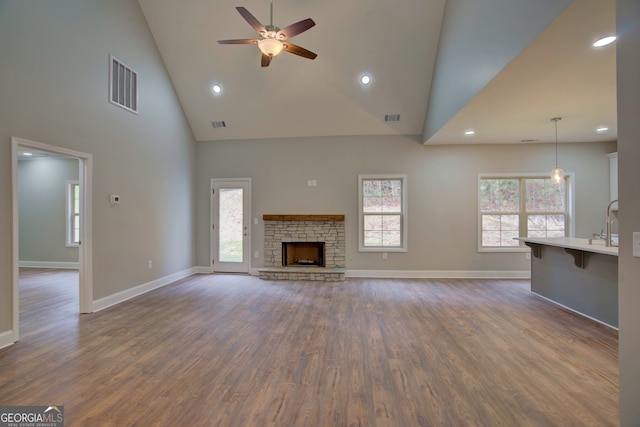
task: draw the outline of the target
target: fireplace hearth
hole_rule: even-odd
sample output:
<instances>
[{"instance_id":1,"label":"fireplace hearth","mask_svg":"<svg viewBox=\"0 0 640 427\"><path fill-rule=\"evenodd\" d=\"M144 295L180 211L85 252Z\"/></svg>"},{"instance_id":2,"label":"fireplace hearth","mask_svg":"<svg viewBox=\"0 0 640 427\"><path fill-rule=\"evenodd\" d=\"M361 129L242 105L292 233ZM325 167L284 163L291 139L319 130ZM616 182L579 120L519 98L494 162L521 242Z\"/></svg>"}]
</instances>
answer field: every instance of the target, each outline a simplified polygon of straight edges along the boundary
<instances>
[{"instance_id":1,"label":"fireplace hearth","mask_svg":"<svg viewBox=\"0 0 640 427\"><path fill-rule=\"evenodd\" d=\"M285 267L293 267L298 266L305 267L314 266L323 267L325 266L324 257L324 242L282 242L282 265Z\"/></svg>"}]
</instances>

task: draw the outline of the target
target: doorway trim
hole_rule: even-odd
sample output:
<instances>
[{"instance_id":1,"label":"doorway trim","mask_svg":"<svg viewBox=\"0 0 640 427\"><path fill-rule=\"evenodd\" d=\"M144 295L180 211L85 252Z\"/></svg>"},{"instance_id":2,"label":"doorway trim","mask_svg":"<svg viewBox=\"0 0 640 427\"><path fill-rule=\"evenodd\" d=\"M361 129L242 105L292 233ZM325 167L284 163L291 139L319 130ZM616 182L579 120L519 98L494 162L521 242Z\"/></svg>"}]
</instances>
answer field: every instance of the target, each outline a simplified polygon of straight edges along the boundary
<instances>
[{"instance_id":1,"label":"doorway trim","mask_svg":"<svg viewBox=\"0 0 640 427\"><path fill-rule=\"evenodd\" d=\"M19 146L77 158L79 162L79 179L81 190L81 197L80 212L81 218L79 256L79 313L91 313L93 300L92 247L92 164L93 160L92 155L69 149L15 137L11 137L12 161L12 235L12 302L13 320L12 324L13 342L19 341L19 247L18 166Z\"/></svg>"},{"instance_id":2,"label":"doorway trim","mask_svg":"<svg viewBox=\"0 0 640 427\"><path fill-rule=\"evenodd\" d=\"M210 211L209 216L210 222L209 226L210 236L209 240L210 244L209 268L211 273L215 272L213 259L216 252L217 246L215 242L216 236L214 229L214 212L217 206L216 197L214 193L214 186L216 183L235 182L241 182L246 183L248 187L247 202L248 217L247 220L249 225L247 230L248 234L247 256L248 258L248 273L251 273L252 262L252 258L251 254L252 250L252 235L251 230L253 222L252 217L252 207L251 203L252 199L252 179L246 177L244 178L212 178L210 181Z\"/></svg>"}]
</instances>

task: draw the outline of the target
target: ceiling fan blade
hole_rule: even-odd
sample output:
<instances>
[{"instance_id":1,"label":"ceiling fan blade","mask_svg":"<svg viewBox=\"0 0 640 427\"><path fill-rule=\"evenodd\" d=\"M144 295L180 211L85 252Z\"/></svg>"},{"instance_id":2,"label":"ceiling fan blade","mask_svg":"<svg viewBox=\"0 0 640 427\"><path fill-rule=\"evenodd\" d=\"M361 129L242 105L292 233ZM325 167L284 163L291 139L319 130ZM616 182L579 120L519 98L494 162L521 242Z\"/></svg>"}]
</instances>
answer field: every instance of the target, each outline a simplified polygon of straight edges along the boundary
<instances>
[{"instance_id":1,"label":"ceiling fan blade","mask_svg":"<svg viewBox=\"0 0 640 427\"><path fill-rule=\"evenodd\" d=\"M256 39L232 39L230 40L218 40L217 43L222 44L255 44L259 41Z\"/></svg>"},{"instance_id":2,"label":"ceiling fan blade","mask_svg":"<svg viewBox=\"0 0 640 427\"><path fill-rule=\"evenodd\" d=\"M282 29L277 33L278 37L282 36L281 40L286 40L295 36L311 28L316 25L314 21L310 18L306 19L290 25Z\"/></svg>"},{"instance_id":3,"label":"ceiling fan blade","mask_svg":"<svg viewBox=\"0 0 640 427\"><path fill-rule=\"evenodd\" d=\"M263 67L267 67L269 66L272 59L272 57L264 54L262 54L261 61L261 66Z\"/></svg>"},{"instance_id":4,"label":"ceiling fan blade","mask_svg":"<svg viewBox=\"0 0 640 427\"><path fill-rule=\"evenodd\" d=\"M287 43L283 43L283 49L291 53L305 58L312 59L312 60L316 58L317 54L294 44L286 42Z\"/></svg>"},{"instance_id":5,"label":"ceiling fan blade","mask_svg":"<svg viewBox=\"0 0 640 427\"><path fill-rule=\"evenodd\" d=\"M251 26L258 34L262 34L266 33L266 29L246 8L242 7L236 7L237 10L241 15Z\"/></svg>"}]
</instances>

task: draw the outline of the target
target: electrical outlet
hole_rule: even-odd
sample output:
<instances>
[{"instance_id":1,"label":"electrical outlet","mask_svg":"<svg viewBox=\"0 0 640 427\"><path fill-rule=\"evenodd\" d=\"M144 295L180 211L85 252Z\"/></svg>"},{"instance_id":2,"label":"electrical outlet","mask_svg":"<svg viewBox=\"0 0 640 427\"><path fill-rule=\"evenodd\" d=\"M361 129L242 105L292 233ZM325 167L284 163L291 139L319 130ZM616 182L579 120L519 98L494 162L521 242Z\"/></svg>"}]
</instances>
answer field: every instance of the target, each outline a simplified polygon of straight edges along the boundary
<instances>
[{"instance_id":1,"label":"electrical outlet","mask_svg":"<svg viewBox=\"0 0 640 427\"><path fill-rule=\"evenodd\" d=\"M640 257L640 232L633 232L633 236L632 240L633 244L633 248L632 253L633 253L633 257Z\"/></svg>"},{"instance_id":2,"label":"electrical outlet","mask_svg":"<svg viewBox=\"0 0 640 427\"><path fill-rule=\"evenodd\" d=\"M387 258L388 260L388 254L387 252L383 252L382 254L382 258L386 260Z\"/></svg>"},{"instance_id":3,"label":"electrical outlet","mask_svg":"<svg viewBox=\"0 0 640 427\"><path fill-rule=\"evenodd\" d=\"M531 258L531 254L532 253L529 252L525 253L525 258L526 260L530 260Z\"/></svg>"},{"instance_id":4,"label":"electrical outlet","mask_svg":"<svg viewBox=\"0 0 640 427\"><path fill-rule=\"evenodd\" d=\"M254 258L258 258L259 257L259 253L258 251L254 251Z\"/></svg>"},{"instance_id":5,"label":"electrical outlet","mask_svg":"<svg viewBox=\"0 0 640 427\"><path fill-rule=\"evenodd\" d=\"M254 218L253 221L254 225L258 225L259 221L258 223L258 218Z\"/></svg>"}]
</instances>

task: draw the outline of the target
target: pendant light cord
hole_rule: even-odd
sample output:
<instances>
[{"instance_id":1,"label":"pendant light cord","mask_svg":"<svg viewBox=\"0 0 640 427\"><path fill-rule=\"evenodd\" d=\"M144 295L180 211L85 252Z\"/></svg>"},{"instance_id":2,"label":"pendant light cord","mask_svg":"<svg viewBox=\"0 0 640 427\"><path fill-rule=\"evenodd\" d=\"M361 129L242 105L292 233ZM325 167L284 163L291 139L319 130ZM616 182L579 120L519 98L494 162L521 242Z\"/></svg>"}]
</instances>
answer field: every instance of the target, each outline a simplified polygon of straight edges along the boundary
<instances>
[{"instance_id":1,"label":"pendant light cord","mask_svg":"<svg viewBox=\"0 0 640 427\"><path fill-rule=\"evenodd\" d=\"M557 120L555 120L555 155L556 159L555 163L556 169L558 166L558 146L557 127Z\"/></svg>"},{"instance_id":2,"label":"pendant light cord","mask_svg":"<svg viewBox=\"0 0 640 427\"><path fill-rule=\"evenodd\" d=\"M561 121L561 117L556 117L551 119L555 124L555 157L556 163L555 161L556 169L558 168L558 138L557 123L560 119Z\"/></svg>"}]
</instances>

